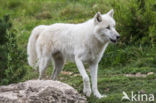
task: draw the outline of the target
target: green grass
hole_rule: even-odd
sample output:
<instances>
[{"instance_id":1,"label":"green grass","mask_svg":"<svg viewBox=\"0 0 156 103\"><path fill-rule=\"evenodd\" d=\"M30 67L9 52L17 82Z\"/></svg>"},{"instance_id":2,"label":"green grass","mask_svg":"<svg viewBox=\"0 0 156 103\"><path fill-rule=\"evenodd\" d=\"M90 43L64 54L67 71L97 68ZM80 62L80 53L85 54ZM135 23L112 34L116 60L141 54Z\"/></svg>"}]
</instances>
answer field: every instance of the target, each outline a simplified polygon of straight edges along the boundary
<instances>
[{"instance_id":1,"label":"green grass","mask_svg":"<svg viewBox=\"0 0 156 103\"><path fill-rule=\"evenodd\" d=\"M156 48L151 46L137 45L126 45L120 42L118 44L114 45L111 44L106 51L99 65L98 78L98 87L100 92L109 96L106 98L98 99L91 95L88 99L89 103L121 103L122 91L126 91L128 94L132 91L136 92L140 91L144 91L146 93L150 93L154 94L156 99ZM13 24L13 30L15 33L20 47L26 54L26 50L28 39L33 28L38 25L44 24L49 25L47 24L52 24L58 22L73 23L77 23L85 21L93 17L96 12L99 11L105 13L112 8L113 5L110 4L111 0L65 0L67 1L61 0L52 0L54 1L47 0L41 1L43 0L29 0L25 1L19 0L0 0L0 16L7 14L11 15L11 20ZM75 64L71 63L67 63L63 71L70 72L72 74L65 74L61 73L57 79L68 84L72 86L79 91L83 95L82 91L83 89L83 84L81 76L80 76ZM38 78L38 74L37 70L33 70L32 68L28 66L27 61L25 61L24 67L27 71L25 77L21 81L29 80ZM127 77L123 74L134 74L139 73L146 74L150 72L155 73L146 77ZM46 73L47 77L45 77L49 79L52 72L52 64L48 69ZM121 1L126 3L128 1ZM120 17L115 16L116 19ZM131 101L126 103L132 103ZM123 33L120 37L122 38ZM152 103L156 103L156 102L150 102ZM88 66L85 67L88 69Z\"/></svg>"}]
</instances>

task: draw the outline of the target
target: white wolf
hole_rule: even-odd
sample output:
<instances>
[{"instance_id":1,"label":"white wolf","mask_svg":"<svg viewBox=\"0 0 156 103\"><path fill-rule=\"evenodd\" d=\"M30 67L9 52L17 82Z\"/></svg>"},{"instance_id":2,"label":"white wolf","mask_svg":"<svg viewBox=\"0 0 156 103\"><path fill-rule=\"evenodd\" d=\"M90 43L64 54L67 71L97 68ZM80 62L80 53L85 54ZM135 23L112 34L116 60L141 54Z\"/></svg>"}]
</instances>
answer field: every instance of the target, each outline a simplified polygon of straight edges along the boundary
<instances>
[{"instance_id":1,"label":"white wolf","mask_svg":"<svg viewBox=\"0 0 156 103\"><path fill-rule=\"evenodd\" d=\"M97 86L97 80L98 64L106 48L110 42L116 42L119 37L119 33L115 30L115 21L113 17L114 12L112 8L108 13L102 15L99 11L96 15L91 19L83 23L77 24L70 24L58 23L51 25L47 26L45 25L41 25L34 28L30 37L29 40L27 49L29 65L33 67L37 64L38 64L39 68L39 79L41 79L45 70L47 67L50 61L53 60L54 64L54 70L51 78L56 79L58 74L59 74L63 67L65 61L68 60L73 61L75 62L80 73L83 79L83 84L84 86L83 91L86 96L90 96L91 92L89 78L85 70L84 63L88 63L89 65L92 83L92 87L93 93L96 97L100 98L104 96L99 93ZM35 62L38 61L38 63Z\"/></svg>"}]
</instances>

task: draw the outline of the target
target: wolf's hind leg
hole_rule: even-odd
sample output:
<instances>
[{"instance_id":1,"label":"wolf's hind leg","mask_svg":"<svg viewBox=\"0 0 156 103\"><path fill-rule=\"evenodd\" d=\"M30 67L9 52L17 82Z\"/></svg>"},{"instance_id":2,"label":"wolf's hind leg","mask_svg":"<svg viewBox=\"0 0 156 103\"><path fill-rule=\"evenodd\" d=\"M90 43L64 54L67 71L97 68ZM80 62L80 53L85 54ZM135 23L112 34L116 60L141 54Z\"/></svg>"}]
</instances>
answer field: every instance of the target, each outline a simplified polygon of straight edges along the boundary
<instances>
[{"instance_id":1,"label":"wolf's hind leg","mask_svg":"<svg viewBox=\"0 0 156 103\"><path fill-rule=\"evenodd\" d=\"M61 53L56 53L54 54L53 55L54 64L53 71L51 78L52 80L56 80L58 75L61 71L63 69L64 63L64 59Z\"/></svg>"},{"instance_id":2,"label":"wolf's hind leg","mask_svg":"<svg viewBox=\"0 0 156 103\"><path fill-rule=\"evenodd\" d=\"M39 45L37 49L37 53L39 60L38 64L39 62L39 79L42 79L43 76L45 71L47 68L49 64L49 62L51 59L51 53L47 50L49 49L43 48L41 49Z\"/></svg>"},{"instance_id":3,"label":"wolf's hind leg","mask_svg":"<svg viewBox=\"0 0 156 103\"><path fill-rule=\"evenodd\" d=\"M39 66L39 79L42 79L43 76L45 71L47 68L48 67L50 58L48 57L42 57L41 59L40 57Z\"/></svg>"}]
</instances>

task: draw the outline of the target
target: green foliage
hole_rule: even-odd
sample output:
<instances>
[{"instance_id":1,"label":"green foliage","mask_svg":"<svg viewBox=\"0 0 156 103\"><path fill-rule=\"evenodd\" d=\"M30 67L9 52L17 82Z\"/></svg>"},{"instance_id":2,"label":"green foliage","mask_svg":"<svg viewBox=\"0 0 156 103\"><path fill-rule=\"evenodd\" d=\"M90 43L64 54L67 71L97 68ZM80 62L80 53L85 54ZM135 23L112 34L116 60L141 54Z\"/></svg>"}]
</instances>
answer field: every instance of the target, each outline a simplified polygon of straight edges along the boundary
<instances>
[{"instance_id":1,"label":"green foliage","mask_svg":"<svg viewBox=\"0 0 156 103\"><path fill-rule=\"evenodd\" d=\"M7 39L6 35L5 35L7 31L7 29L11 27L11 23L8 23L9 17L10 16L5 15L7 16L4 16L3 20L0 20L0 28L1 26L0 31L0 45L2 45L6 43Z\"/></svg>"},{"instance_id":2,"label":"green foliage","mask_svg":"<svg viewBox=\"0 0 156 103\"><path fill-rule=\"evenodd\" d=\"M148 57L152 59L150 60L146 57L147 58L142 58L151 50L155 51L154 46L155 48L156 40L156 12L154 8L156 1L154 0L127 0L129 1L121 0L114 0L110 2L110 3L115 10L115 15L114 15L117 22L117 29L121 35L121 39L119 43L115 46L113 45L109 46L104 55L101 62L100 61L101 66L102 66L106 68L112 66L124 66L131 63L135 66L132 67L141 67L145 66L147 67L151 66L152 68L156 67L156 65L153 65L156 57L155 53L150 53L154 55Z\"/></svg>"},{"instance_id":3,"label":"green foliage","mask_svg":"<svg viewBox=\"0 0 156 103\"><path fill-rule=\"evenodd\" d=\"M0 42L1 46L0 44L0 51L1 49L0 54L1 54L0 57L1 61L0 64L0 84L5 84L17 82L24 76L25 71L22 65L24 63L26 56L21 50L19 50L17 45L15 36L13 32L12 33L10 29L11 27L11 23L9 21L9 16L3 16L5 17L1 20L0 25L1 30L0 28L1 35L0 35L2 40Z\"/></svg>"},{"instance_id":4,"label":"green foliage","mask_svg":"<svg viewBox=\"0 0 156 103\"><path fill-rule=\"evenodd\" d=\"M129 1L121 0L114 0L114 1L112 4L115 9L115 13L116 19L118 22L118 29L120 32L122 36L121 41L127 44L152 44L156 43L155 40L156 42L155 36L156 38L156 11L153 9L156 3L156 1L154 0L127 0Z\"/></svg>"}]
</instances>

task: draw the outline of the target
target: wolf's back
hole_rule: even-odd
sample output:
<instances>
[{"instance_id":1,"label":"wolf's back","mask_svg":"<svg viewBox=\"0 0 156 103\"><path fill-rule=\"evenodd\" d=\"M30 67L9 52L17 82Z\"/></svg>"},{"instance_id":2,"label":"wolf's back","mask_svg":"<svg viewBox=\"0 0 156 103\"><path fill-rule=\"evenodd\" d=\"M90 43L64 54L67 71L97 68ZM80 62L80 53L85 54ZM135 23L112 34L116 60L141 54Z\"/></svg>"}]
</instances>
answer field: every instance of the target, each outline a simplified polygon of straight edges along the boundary
<instances>
[{"instance_id":1,"label":"wolf's back","mask_svg":"<svg viewBox=\"0 0 156 103\"><path fill-rule=\"evenodd\" d=\"M33 29L28 41L27 50L28 58L28 62L31 67L34 67L37 61L36 45L36 42L38 38L41 33L46 27L45 25L42 25L38 26Z\"/></svg>"}]
</instances>

